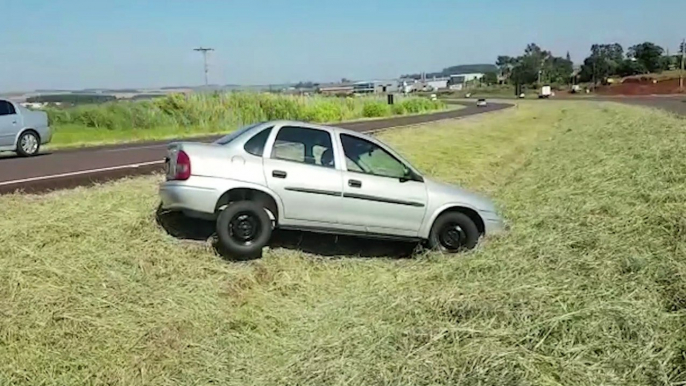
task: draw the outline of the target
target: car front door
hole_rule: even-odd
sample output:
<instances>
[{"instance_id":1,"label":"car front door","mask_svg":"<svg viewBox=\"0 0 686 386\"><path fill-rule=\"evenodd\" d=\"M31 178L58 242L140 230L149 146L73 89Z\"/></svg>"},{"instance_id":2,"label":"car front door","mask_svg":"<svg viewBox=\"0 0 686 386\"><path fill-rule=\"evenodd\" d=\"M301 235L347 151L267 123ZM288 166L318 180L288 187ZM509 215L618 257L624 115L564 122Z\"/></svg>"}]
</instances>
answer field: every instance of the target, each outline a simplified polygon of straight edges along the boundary
<instances>
[{"instance_id":1,"label":"car front door","mask_svg":"<svg viewBox=\"0 0 686 386\"><path fill-rule=\"evenodd\" d=\"M342 172L335 162L337 149L333 145L332 132L324 129L294 126L282 126L272 134L273 138L267 145L269 156L263 160L265 177L269 188L277 193L282 200L285 219L280 220L286 225L332 226L337 223L338 207L342 199Z\"/></svg>"},{"instance_id":2,"label":"car front door","mask_svg":"<svg viewBox=\"0 0 686 386\"><path fill-rule=\"evenodd\" d=\"M19 117L13 104L4 100L0 100L0 147L12 146L14 143L16 135L20 127Z\"/></svg>"},{"instance_id":3,"label":"car front door","mask_svg":"<svg viewBox=\"0 0 686 386\"><path fill-rule=\"evenodd\" d=\"M345 224L364 226L369 233L416 237L426 211L427 194L425 185L421 179L413 175L405 164L379 145L359 136L341 133L339 137L344 156L345 166L343 185L343 200L341 206L339 221Z\"/></svg>"}]
</instances>

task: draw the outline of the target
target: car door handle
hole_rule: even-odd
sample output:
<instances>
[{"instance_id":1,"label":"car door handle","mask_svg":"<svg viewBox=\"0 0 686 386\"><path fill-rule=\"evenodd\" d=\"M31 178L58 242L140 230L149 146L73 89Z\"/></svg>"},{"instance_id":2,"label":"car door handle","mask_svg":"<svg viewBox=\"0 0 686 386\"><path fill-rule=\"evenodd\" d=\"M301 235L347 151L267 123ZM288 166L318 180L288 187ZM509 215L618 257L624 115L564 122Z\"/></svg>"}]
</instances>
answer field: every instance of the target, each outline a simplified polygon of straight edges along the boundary
<instances>
[{"instance_id":1,"label":"car door handle","mask_svg":"<svg viewBox=\"0 0 686 386\"><path fill-rule=\"evenodd\" d=\"M282 179L287 177L287 173L284 171L279 170L276 170L272 171L272 176L276 178L282 178Z\"/></svg>"},{"instance_id":2,"label":"car door handle","mask_svg":"<svg viewBox=\"0 0 686 386\"><path fill-rule=\"evenodd\" d=\"M358 180L352 180L352 179L348 181L348 185L351 187L357 188L361 188L362 186L362 182Z\"/></svg>"}]
</instances>

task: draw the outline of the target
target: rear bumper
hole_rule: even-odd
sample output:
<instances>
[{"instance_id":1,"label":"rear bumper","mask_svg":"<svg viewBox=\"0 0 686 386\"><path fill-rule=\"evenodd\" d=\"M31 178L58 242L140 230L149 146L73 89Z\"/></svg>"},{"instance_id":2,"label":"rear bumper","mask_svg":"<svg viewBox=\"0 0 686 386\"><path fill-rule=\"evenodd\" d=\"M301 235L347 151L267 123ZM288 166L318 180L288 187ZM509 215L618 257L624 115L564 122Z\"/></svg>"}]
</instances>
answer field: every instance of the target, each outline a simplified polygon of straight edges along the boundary
<instances>
[{"instance_id":1,"label":"rear bumper","mask_svg":"<svg viewBox=\"0 0 686 386\"><path fill-rule=\"evenodd\" d=\"M52 142L53 132L52 128L48 127L42 127L44 128L36 129L40 137L41 144L43 145Z\"/></svg>"},{"instance_id":2,"label":"rear bumper","mask_svg":"<svg viewBox=\"0 0 686 386\"><path fill-rule=\"evenodd\" d=\"M214 208L217 201L217 192L215 189L190 185L184 183L173 181L160 183L159 190L162 209L183 211L189 214L197 213L198 215L202 214L211 215L214 213Z\"/></svg>"}]
</instances>

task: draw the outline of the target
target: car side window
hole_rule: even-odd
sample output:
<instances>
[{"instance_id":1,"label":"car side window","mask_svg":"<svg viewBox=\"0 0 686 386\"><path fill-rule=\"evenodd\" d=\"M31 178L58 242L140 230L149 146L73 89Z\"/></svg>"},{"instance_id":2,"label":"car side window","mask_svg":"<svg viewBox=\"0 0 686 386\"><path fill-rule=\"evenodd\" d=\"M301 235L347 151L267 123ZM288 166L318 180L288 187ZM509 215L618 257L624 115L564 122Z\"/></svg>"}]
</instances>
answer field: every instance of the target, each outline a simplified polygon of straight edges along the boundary
<instances>
[{"instance_id":1,"label":"car side window","mask_svg":"<svg viewBox=\"0 0 686 386\"><path fill-rule=\"evenodd\" d=\"M273 127L269 127L256 134L246 142L244 146L244 150L248 153L259 157L263 156L264 149L267 140Z\"/></svg>"},{"instance_id":2,"label":"car side window","mask_svg":"<svg viewBox=\"0 0 686 386\"><path fill-rule=\"evenodd\" d=\"M405 165L381 147L369 141L351 135L341 134L341 141L345 154L347 170L353 172L393 178L401 178L406 176L409 171Z\"/></svg>"},{"instance_id":3,"label":"car side window","mask_svg":"<svg viewBox=\"0 0 686 386\"><path fill-rule=\"evenodd\" d=\"M272 149L271 158L320 166L334 168L333 148L331 136L327 131L309 128L290 126L284 126L279 131L277 135Z\"/></svg>"},{"instance_id":4,"label":"car side window","mask_svg":"<svg viewBox=\"0 0 686 386\"><path fill-rule=\"evenodd\" d=\"M0 116L8 115L12 115L16 114L16 111L14 107L10 102L6 101L0 100Z\"/></svg>"}]
</instances>

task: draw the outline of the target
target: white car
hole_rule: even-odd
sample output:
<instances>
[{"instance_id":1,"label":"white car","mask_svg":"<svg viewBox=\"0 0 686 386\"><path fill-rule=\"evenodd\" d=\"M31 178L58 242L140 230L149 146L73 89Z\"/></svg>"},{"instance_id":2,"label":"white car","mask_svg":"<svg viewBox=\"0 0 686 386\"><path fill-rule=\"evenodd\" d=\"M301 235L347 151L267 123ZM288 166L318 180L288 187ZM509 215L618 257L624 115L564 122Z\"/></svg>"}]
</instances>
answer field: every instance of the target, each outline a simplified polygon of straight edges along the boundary
<instances>
[{"instance_id":1,"label":"white car","mask_svg":"<svg viewBox=\"0 0 686 386\"><path fill-rule=\"evenodd\" d=\"M485 107L487 104L486 100L483 98L481 98L477 100L476 105L479 107Z\"/></svg>"},{"instance_id":2,"label":"white car","mask_svg":"<svg viewBox=\"0 0 686 386\"><path fill-rule=\"evenodd\" d=\"M263 247L268 244L273 228L279 228L390 239L422 241L430 247L448 252L456 252L474 248L482 236L497 233L505 228L491 200L459 188L427 178L389 147L373 137L341 128L289 121L270 121L247 126L212 143L178 142L169 144L166 162L166 180L159 187L162 210L182 211L188 216L216 221L217 236L226 251L238 258L259 256Z\"/></svg>"},{"instance_id":3,"label":"white car","mask_svg":"<svg viewBox=\"0 0 686 386\"><path fill-rule=\"evenodd\" d=\"M50 142L52 137L52 131L49 126L47 113L42 111L33 111L11 101L0 99L0 151L10 151L26 157L38 154L41 146Z\"/></svg>"}]
</instances>

